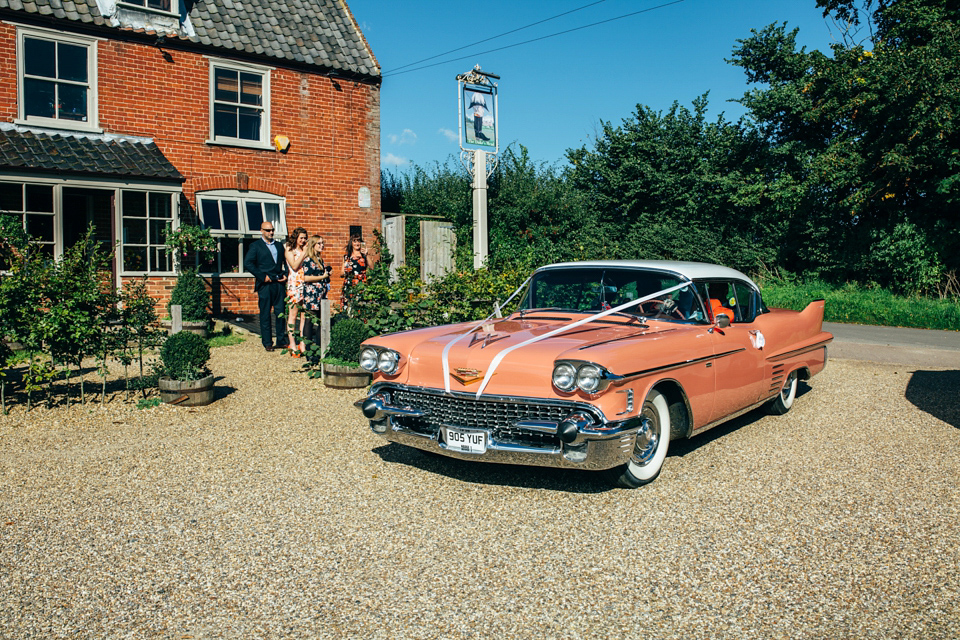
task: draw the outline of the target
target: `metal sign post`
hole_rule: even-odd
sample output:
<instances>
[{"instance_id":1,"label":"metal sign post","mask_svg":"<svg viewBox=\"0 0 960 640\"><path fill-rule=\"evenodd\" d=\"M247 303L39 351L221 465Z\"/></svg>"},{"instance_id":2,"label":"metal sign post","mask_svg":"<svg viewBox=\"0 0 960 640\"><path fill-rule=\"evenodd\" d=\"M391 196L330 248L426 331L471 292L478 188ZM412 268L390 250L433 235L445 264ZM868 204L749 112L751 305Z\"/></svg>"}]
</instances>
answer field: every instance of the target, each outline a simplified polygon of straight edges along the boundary
<instances>
[{"instance_id":1,"label":"metal sign post","mask_svg":"<svg viewBox=\"0 0 960 640\"><path fill-rule=\"evenodd\" d=\"M460 137L461 161L472 177L473 197L473 239L474 269L481 269L486 262L488 257L487 195L487 180L497 165L499 145L498 88L495 80L499 80L499 76L482 71L478 64L471 71L457 76L458 86L458 116ZM492 156L488 168L488 155Z\"/></svg>"}]
</instances>

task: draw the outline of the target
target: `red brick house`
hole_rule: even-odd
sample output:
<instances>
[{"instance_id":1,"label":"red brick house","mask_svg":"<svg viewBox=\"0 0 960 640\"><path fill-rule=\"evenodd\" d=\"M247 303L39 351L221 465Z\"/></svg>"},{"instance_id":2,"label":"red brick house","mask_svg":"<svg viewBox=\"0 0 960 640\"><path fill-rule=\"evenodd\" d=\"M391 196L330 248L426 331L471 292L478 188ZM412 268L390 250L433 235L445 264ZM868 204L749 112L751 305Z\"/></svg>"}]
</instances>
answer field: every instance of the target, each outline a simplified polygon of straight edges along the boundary
<instances>
[{"instance_id":1,"label":"red brick house","mask_svg":"<svg viewBox=\"0 0 960 640\"><path fill-rule=\"evenodd\" d=\"M281 233L301 226L326 238L325 261L337 268L352 227L368 238L380 219L379 160L379 65L343 0L0 0L0 212L22 216L28 234L40 238L50 255L57 256L94 222L98 239L117 248L112 272L116 283L147 274L153 295L165 301L174 282L174 265L163 244L163 230L182 221L206 225L218 240L218 255L199 265L213 293L214 313L254 313L258 309L251 276L243 272L244 249L259 236L260 221L271 219ZM332 298L339 299L340 280L335 278Z\"/></svg>"}]
</instances>

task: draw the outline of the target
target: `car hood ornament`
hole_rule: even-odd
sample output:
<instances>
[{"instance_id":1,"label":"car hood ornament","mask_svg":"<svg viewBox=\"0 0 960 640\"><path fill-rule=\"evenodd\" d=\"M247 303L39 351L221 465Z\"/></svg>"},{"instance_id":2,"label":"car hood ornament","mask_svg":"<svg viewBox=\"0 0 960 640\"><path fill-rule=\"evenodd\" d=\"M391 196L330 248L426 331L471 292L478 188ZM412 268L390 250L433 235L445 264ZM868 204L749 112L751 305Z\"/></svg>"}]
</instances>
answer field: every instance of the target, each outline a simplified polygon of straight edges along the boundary
<instances>
[{"instance_id":1,"label":"car hood ornament","mask_svg":"<svg viewBox=\"0 0 960 640\"><path fill-rule=\"evenodd\" d=\"M477 382L482 379L483 372L481 370L461 367L462 368L455 368L453 372L450 373L450 376L464 386Z\"/></svg>"}]
</instances>

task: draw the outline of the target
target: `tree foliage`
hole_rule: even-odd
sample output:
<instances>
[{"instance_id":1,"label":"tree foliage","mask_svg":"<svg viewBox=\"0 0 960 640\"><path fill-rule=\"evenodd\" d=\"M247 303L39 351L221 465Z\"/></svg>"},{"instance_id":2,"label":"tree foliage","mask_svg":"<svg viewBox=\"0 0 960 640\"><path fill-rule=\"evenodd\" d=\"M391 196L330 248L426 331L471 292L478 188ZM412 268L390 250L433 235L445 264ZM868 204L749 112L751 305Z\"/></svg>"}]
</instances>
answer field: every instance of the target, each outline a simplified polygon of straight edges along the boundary
<instances>
[{"instance_id":1,"label":"tree foliage","mask_svg":"<svg viewBox=\"0 0 960 640\"><path fill-rule=\"evenodd\" d=\"M738 122L707 118L708 95L660 113L642 105L620 123L603 122L593 143L567 151L567 167L534 164L522 144L506 148L488 186L490 266L534 266L559 259L650 258L719 262L747 271L782 270L835 283L850 281L881 285L897 292L956 296L956 275L960 267L960 233L956 212L960 197L960 22L953 0L812 0L840 26L842 38L826 53L797 45L798 32L776 22L736 42L729 62L743 69L749 88L739 101L748 111ZM387 198L403 212L438 215L456 223L459 269L469 268L472 259L472 213L469 175L462 168L439 165L432 171L417 168L407 177L386 179ZM407 242L415 262L416 242Z\"/></svg>"}]
</instances>

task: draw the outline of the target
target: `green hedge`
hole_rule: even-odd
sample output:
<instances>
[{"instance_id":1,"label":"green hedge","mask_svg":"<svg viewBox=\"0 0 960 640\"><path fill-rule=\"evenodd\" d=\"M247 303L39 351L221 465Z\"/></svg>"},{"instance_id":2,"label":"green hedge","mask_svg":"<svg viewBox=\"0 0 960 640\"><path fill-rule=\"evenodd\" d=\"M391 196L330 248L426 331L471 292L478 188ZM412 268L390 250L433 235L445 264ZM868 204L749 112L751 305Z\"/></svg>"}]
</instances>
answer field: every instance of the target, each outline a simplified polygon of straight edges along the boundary
<instances>
[{"instance_id":1,"label":"green hedge","mask_svg":"<svg viewBox=\"0 0 960 640\"><path fill-rule=\"evenodd\" d=\"M948 330L960 330L960 301L898 296L885 289L864 287L851 282L837 289L819 280L804 283L770 282L761 285L766 306L802 310L810 301L821 298L825 300L825 320L831 322Z\"/></svg>"}]
</instances>

